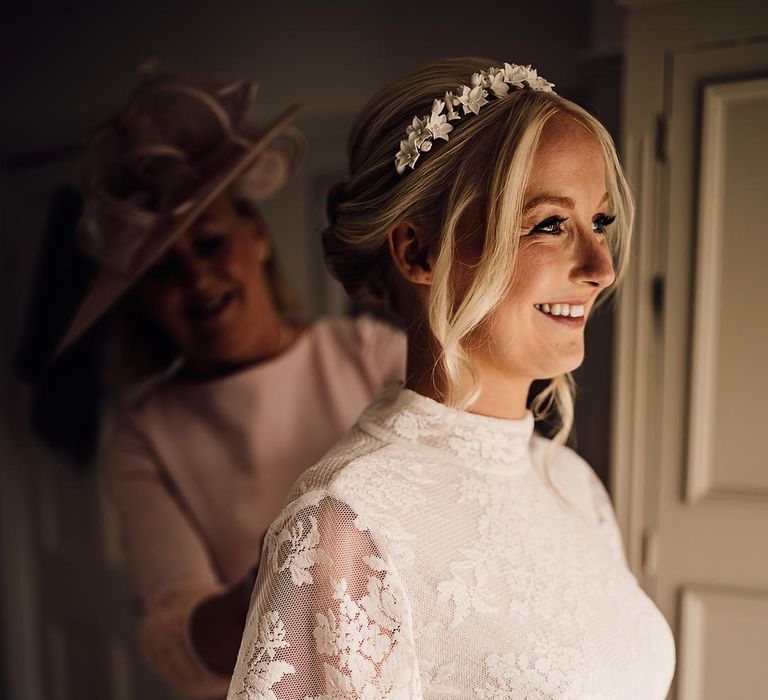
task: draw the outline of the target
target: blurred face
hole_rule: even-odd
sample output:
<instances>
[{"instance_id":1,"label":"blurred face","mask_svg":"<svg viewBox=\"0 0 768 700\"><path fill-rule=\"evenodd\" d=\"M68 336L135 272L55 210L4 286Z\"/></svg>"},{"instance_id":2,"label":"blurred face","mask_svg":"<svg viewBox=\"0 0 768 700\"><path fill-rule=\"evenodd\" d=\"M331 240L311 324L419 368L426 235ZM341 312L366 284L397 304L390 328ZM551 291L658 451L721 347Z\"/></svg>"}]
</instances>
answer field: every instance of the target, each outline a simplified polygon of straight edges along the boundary
<instances>
[{"instance_id":1,"label":"blurred face","mask_svg":"<svg viewBox=\"0 0 768 700\"><path fill-rule=\"evenodd\" d=\"M482 369L525 380L547 379L575 369L584 359L584 326L598 295L615 280L610 249L604 234L612 219L608 204L603 153L597 140L574 119L557 114L546 123L535 154L530 177L525 194L516 278L506 298L492 315L487 326L489 342L478 349L476 359Z\"/></svg>"},{"instance_id":2,"label":"blurred face","mask_svg":"<svg viewBox=\"0 0 768 700\"><path fill-rule=\"evenodd\" d=\"M222 196L207 209L189 230L180 236L166 253L145 275L136 287L135 294L142 307L174 344L192 369L210 371L256 360L268 353L279 322L263 267L270 253L268 235L259 219L240 216L234 209L228 197Z\"/></svg>"}]
</instances>

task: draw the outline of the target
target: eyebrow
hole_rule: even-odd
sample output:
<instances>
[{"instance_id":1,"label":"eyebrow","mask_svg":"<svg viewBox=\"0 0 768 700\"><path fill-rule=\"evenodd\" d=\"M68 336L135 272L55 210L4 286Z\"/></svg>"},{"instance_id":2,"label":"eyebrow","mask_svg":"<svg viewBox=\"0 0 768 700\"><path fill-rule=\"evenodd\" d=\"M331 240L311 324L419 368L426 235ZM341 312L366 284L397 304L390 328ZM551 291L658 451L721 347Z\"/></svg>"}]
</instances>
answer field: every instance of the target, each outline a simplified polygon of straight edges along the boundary
<instances>
[{"instance_id":1,"label":"eyebrow","mask_svg":"<svg viewBox=\"0 0 768 700\"><path fill-rule=\"evenodd\" d=\"M533 198L526 203L523 208L523 212L524 214L542 204L552 204L571 209L575 208L575 204L574 200L568 197L564 197L550 194L543 194ZM609 197L609 193L606 191L602 198L598 204L598 206L602 205Z\"/></svg>"}]
</instances>

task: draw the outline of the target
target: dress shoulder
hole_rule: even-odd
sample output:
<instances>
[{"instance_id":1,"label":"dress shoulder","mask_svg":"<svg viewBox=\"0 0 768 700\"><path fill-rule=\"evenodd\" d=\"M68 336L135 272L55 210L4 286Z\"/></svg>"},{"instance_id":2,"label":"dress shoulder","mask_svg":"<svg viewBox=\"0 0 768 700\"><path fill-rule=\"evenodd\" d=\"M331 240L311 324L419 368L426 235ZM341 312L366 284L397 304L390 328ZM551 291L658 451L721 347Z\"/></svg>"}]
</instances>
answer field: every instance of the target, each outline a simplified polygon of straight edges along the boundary
<instances>
[{"instance_id":1,"label":"dress shoulder","mask_svg":"<svg viewBox=\"0 0 768 700\"><path fill-rule=\"evenodd\" d=\"M626 564L623 541L610 497L604 485L589 463L570 447L557 444L551 440L535 434L531 444L532 459L539 469L545 472L559 492L570 505L576 508L580 515L595 527L609 547L616 559Z\"/></svg>"}]
</instances>

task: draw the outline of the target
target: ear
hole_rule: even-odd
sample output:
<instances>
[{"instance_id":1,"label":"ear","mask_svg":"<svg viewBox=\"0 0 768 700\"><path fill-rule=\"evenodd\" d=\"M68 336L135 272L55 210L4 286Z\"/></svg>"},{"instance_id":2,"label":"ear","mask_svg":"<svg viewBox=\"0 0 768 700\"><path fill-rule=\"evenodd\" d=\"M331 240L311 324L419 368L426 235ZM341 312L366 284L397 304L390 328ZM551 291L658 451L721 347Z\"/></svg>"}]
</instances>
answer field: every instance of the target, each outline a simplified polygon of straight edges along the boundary
<instances>
[{"instance_id":1,"label":"ear","mask_svg":"<svg viewBox=\"0 0 768 700\"><path fill-rule=\"evenodd\" d=\"M424 231L409 221L403 221L388 233L388 244L391 257L403 278L412 283L422 285L431 285L434 259L428 238Z\"/></svg>"},{"instance_id":2,"label":"ear","mask_svg":"<svg viewBox=\"0 0 768 700\"><path fill-rule=\"evenodd\" d=\"M270 259L272 255L272 242L265 223L259 219L253 219L250 234L253 239L258 261L263 263Z\"/></svg>"},{"instance_id":3,"label":"ear","mask_svg":"<svg viewBox=\"0 0 768 700\"><path fill-rule=\"evenodd\" d=\"M267 262L272 256L272 245L270 237L265 233L256 241L257 249L257 255L260 262L263 263Z\"/></svg>"}]
</instances>

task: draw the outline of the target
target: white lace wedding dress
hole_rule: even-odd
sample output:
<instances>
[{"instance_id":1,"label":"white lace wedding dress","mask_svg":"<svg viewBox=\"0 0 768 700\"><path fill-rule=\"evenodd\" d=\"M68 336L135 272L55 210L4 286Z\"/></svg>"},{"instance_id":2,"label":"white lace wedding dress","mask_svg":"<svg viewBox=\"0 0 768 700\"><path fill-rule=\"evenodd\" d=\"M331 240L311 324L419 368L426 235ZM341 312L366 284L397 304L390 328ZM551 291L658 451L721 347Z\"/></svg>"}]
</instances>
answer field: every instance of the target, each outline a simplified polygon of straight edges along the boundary
<instances>
[{"instance_id":1,"label":"white lace wedding dress","mask_svg":"<svg viewBox=\"0 0 768 700\"><path fill-rule=\"evenodd\" d=\"M268 532L229 698L411 700L433 698L663 700L674 670L674 643L666 621L636 583L625 562L621 542L607 495L589 466L568 448L557 448L549 464L550 485L541 467L549 441L533 434L533 419L503 420L455 411L408 390L389 390L364 413L349 435L296 483L287 505Z\"/></svg>"}]
</instances>

